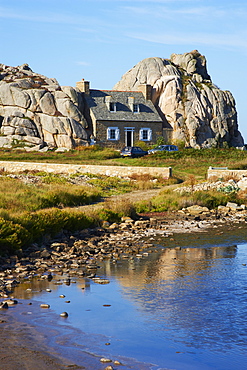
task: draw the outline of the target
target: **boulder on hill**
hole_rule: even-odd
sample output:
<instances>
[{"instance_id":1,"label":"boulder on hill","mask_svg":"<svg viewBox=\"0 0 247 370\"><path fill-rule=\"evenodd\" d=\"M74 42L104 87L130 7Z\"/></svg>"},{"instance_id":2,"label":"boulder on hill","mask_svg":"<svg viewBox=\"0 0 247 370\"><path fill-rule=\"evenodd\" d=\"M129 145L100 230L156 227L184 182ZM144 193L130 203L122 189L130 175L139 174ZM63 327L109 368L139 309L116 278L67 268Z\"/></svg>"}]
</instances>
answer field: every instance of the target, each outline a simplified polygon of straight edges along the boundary
<instances>
[{"instance_id":1,"label":"boulder on hill","mask_svg":"<svg viewBox=\"0 0 247 370\"><path fill-rule=\"evenodd\" d=\"M238 129L237 116L235 101L232 95L229 91L222 91L212 82L207 70L205 57L200 54L197 50L183 54L172 54L169 60L157 57L144 59L123 75L122 79L112 88L115 90L137 90L140 84L148 84L152 86L152 101L163 114L164 120L164 127L173 128L172 137L173 141L183 141L186 146L190 146L194 148L223 147L231 146L236 147L243 147L244 143L242 136Z\"/></svg>"},{"instance_id":2,"label":"boulder on hill","mask_svg":"<svg viewBox=\"0 0 247 370\"><path fill-rule=\"evenodd\" d=\"M33 72L27 64L16 67L12 67L0 64L0 124L1 128L0 147L12 147L14 144L18 145L21 143L27 146L37 146L41 148L46 146L50 148L66 148L70 149L78 145L82 145L88 143L88 135L86 131L87 123L83 115L83 101L81 93L75 88L68 86L60 86L56 79L47 77Z\"/></svg>"}]
</instances>

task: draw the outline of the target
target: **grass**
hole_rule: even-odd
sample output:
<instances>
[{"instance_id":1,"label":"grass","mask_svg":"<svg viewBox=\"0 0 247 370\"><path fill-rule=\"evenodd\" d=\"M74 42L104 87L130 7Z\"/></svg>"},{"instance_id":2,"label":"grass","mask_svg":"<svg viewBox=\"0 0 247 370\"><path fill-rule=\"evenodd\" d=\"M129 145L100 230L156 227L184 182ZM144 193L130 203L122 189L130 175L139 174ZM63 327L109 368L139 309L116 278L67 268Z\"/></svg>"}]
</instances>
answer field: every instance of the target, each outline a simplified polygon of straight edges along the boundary
<instances>
[{"instance_id":1,"label":"grass","mask_svg":"<svg viewBox=\"0 0 247 370\"><path fill-rule=\"evenodd\" d=\"M152 187L166 184L164 179L158 179L154 182L152 176L135 176L129 180L120 179L116 177L98 176L87 176L87 183L84 185L78 185L70 183L70 179L77 180L81 178L81 174L66 177L59 175L47 174L44 172L33 172L28 175L39 179L38 183L27 184L22 182L20 178L13 178L6 175L1 175L0 180L0 255L11 253L18 253L32 243L36 241L40 241L47 235L54 235L62 229L70 230L76 230L97 225L101 225L102 220L113 222L120 221L122 216L129 216L135 214L133 205L125 201L115 203L115 204L108 202L104 209L86 215L81 211L76 210L74 207L92 203L98 200L103 196L122 193L144 187L144 182L146 189L149 182Z\"/></svg>"},{"instance_id":2,"label":"grass","mask_svg":"<svg viewBox=\"0 0 247 370\"><path fill-rule=\"evenodd\" d=\"M80 174L66 177L43 172L30 174L38 177L42 180L37 184L28 185L15 178L11 178L4 174L0 177L0 255L12 253L19 253L34 241L40 241L47 235L54 235L62 229L71 230L81 229L101 224L102 220L113 222L120 220L121 216L128 216L135 217L137 212L155 212L177 210L190 205L196 204L214 208L232 201L240 204L246 202L246 192L235 192L228 194L214 191L202 192L194 192L179 194L170 190L163 190L160 194L149 201L142 200L134 204L124 201L114 202L108 202L102 210L87 215L73 208L80 205L89 204L96 201L101 197L113 194L118 194L138 189L143 190L151 188L156 188L186 180L193 191L193 186L199 181L204 180L209 166L239 169L247 168L247 152L234 149L207 149L203 150L185 149L174 153L162 152L140 158L120 158L117 151L95 147L90 147L63 153L25 153L21 151L0 150L0 160L45 162L91 164L141 166L172 166L174 177L166 181L161 178L154 179L148 175L133 175L129 180L103 176L90 175L87 180L88 184L82 185L70 184L69 179L76 179Z\"/></svg>"},{"instance_id":3,"label":"grass","mask_svg":"<svg viewBox=\"0 0 247 370\"><path fill-rule=\"evenodd\" d=\"M206 149L202 150L190 149L183 149L173 153L167 152L161 152L143 157L139 158L120 158L119 152L108 148L101 148L97 146L91 147L84 147L64 153L48 152L46 153L34 152L27 153L22 151L16 151L5 149L0 149L0 160L17 161L27 161L53 163L84 164L130 166L140 166L147 167L151 166L162 167L172 167L173 175L184 180L190 175L194 175L198 181L206 178L207 171L209 166L218 167L227 167L231 169L242 169L247 168L247 151L238 150L234 148L226 149Z\"/></svg>"},{"instance_id":4,"label":"grass","mask_svg":"<svg viewBox=\"0 0 247 370\"><path fill-rule=\"evenodd\" d=\"M93 161L98 161L102 162L108 159L119 158L120 156L119 152L118 152L113 149L103 148L97 146L85 147L80 147L76 149L63 153L53 151L49 151L44 153L40 152L26 152L21 150L5 149L1 148L0 153L0 160L19 161L26 161L54 163L65 163L78 164L85 163Z\"/></svg>"},{"instance_id":5,"label":"grass","mask_svg":"<svg viewBox=\"0 0 247 370\"><path fill-rule=\"evenodd\" d=\"M0 180L0 210L6 210L12 214L14 214L25 211L36 211L42 209L53 207L61 208L71 206L69 207L88 204L98 200L101 196L100 192L97 188L93 188L84 186L69 186L63 183L59 184L47 184L45 183L37 186L35 185L28 185L23 183L19 180L6 177L2 177Z\"/></svg>"},{"instance_id":6,"label":"grass","mask_svg":"<svg viewBox=\"0 0 247 370\"><path fill-rule=\"evenodd\" d=\"M135 203L135 208L137 213L159 212L170 211L176 211L189 206L194 205L198 205L207 207L212 210L220 205L225 205L229 202L235 202L238 204L244 203L243 194L241 192L239 195L235 192L227 194L221 192L213 191L199 191L181 194L179 196L178 193L171 190L165 190L157 196L148 201L143 200Z\"/></svg>"},{"instance_id":7,"label":"grass","mask_svg":"<svg viewBox=\"0 0 247 370\"><path fill-rule=\"evenodd\" d=\"M16 216L8 214L7 217L0 217L0 255L19 254L27 247L32 243L41 240L46 236L53 236L60 231L64 229L69 231L73 231L95 226L95 220L84 214L84 213L73 210L68 211L56 209L51 209L47 210L43 210L36 212L24 212Z\"/></svg>"}]
</instances>

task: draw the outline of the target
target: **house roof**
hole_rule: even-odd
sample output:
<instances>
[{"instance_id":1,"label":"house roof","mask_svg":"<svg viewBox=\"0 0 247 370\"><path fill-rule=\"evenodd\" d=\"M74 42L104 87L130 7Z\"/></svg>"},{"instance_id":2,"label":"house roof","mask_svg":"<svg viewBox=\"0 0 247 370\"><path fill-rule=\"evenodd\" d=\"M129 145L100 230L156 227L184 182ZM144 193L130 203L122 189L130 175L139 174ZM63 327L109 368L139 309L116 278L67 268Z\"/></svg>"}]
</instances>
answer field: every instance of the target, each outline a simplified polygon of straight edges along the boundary
<instances>
[{"instance_id":1,"label":"house roof","mask_svg":"<svg viewBox=\"0 0 247 370\"><path fill-rule=\"evenodd\" d=\"M150 100L146 100L142 92L132 91L101 90L96 90L90 89L90 95L84 94L86 101L96 120L114 121L143 122L162 122L162 119L156 109L154 105ZM127 99L130 97L134 98L134 103L139 105L139 113L134 113L131 109ZM111 102L116 103L116 111L114 112L109 111L106 101L107 96L111 97Z\"/></svg>"}]
</instances>

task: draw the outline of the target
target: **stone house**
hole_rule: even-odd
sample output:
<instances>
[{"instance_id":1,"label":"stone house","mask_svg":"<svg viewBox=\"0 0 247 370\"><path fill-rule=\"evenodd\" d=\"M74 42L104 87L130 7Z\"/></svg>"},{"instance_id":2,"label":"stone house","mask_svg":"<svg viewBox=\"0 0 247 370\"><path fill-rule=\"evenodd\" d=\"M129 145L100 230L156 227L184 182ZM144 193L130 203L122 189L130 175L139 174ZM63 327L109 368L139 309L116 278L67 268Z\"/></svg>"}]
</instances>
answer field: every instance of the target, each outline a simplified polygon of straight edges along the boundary
<instances>
[{"instance_id":1,"label":"stone house","mask_svg":"<svg viewBox=\"0 0 247 370\"><path fill-rule=\"evenodd\" d=\"M141 141L151 144L155 144L158 137L163 136L168 140L172 130L164 127L165 123L155 107L151 100L151 95L152 87L149 85L139 85L139 91L94 90L89 88L89 82L82 80L75 85L83 93L85 106L84 109L84 115L88 123L88 131L93 141L106 147L112 147L119 149L125 146L133 146L136 142Z\"/></svg>"}]
</instances>

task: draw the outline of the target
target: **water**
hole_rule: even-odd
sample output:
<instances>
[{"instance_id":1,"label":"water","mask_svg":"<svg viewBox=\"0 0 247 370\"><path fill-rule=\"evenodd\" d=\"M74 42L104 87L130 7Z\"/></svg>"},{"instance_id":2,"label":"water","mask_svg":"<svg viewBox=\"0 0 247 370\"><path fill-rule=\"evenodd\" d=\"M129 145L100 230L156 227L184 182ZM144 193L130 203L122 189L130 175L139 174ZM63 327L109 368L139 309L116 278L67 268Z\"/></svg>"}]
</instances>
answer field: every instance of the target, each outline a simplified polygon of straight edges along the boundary
<instances>
[{"instance_id":1,"label":"water","mask_svg":"<svg viewBox=\"0 0 247 370\"><path fill-rule=\"evenodd\" d=\"M32 283L28 282L16 289L15 296L27 299L30 298L50 304L51 310L57 314L67 310L69 317L65 320L57 316L56 325L64 329L72 327L89 335L99 336L99 346L89 350L102 356L121 356L149 364L150 369L202 370L215 369L219 370L246 369L247 351L247 265L247 244L232 245L226 244L222 245L201 243L200 247L169 248L142 258L129 261L122 261L116 264L106 261L99 270L99 275L111 280L109 284L101 285L84 278L73 279L70 285L56 285L54 280L65 277L56 277L52 282L42 281ZM78 335L72 339L80 346L85 342L83 335ZM30 287L37 292L32 294L26 291ZM53 290L49 293L44 290L48 287ZM59 294L64 294L66 298L59 298ZM139 365L133 369L140 369ZM110 345L106 346L107 341Z\"/></svg>"}]
</instances>

